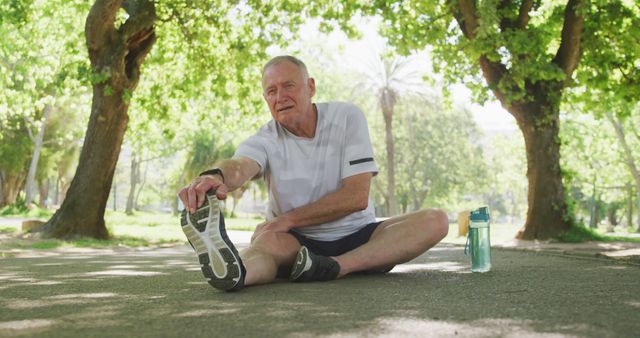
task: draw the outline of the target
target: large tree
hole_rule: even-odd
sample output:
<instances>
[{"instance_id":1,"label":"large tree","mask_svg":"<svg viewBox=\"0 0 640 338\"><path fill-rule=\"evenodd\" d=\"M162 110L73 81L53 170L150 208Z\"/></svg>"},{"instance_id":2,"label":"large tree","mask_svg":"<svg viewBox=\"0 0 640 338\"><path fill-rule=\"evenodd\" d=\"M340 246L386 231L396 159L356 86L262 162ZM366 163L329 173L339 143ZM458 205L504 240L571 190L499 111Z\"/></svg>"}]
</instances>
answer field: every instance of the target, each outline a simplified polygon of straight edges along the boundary
<instances>
[{"instance_id":1,"label":"large tree","mask_svg":"<svg viewBox=\"0 0 640 338\"><path fill-rule=\"evenodd\" d=\"M93 4L86 21L85 36L93 73L93 98L90 118L76 173L62 205L47 223L45 229L49 235L60 238L83 236L106 239L109 235L104 223L104 212L123 138L127 127L129 100L140 79L140 67L156 40L154 29L156 15L153 2L145 0L134 1L110 0L98 0ZM128 16L122 24L118 23L122 16L119 11L122 7Z\"/></svg>"},{"instance_id":2,"label":"large tree","mask_svg":"<svg viewBox=\"0 0 640 338\"><path fill-rule=\"evenodd\" d=\"M481 99L492 93L515 118L524 137L528 167L528 212L522 239L544 239L558 235L571 227L572 219L566 203L559 158L559 113L564 89L571 84L573 74L580 61L584 21L589 12L588 2L581 0L547 3L531 0L505 0L483 1L465 0L419 1L379 0L369 4L363 1L356 4L344 0L342 8L333 7L327 11L329 17L340 18L350 17L345 12L361 12L382 15L384 24L384 30L392 43L405 52L431 46L436 68L445 69L449 82L464 82L476 92Z\"/></svg>"},{"instance_id":3,"label":"large tree","mask_svg":"<svg viewBox=\"0 0 640 338\"><path fill-rule=\"evenodd\" d=\"M582 33L584 24L585 6L583 0L569 0L563 5L562 12L555 6L545 15L549 17L544 19L542 13L532 19L531 12L542 10L541 3L532 0L518 1L484 1L460 0L448 2L439 8L442 14L451 13L457 23L462 36L445 27L440 27L438 31L444 33L436 39L455 39L453 43L439 51L458 49L455 61L461 61L465 64L473 63L479 66L487 86L501 103L515 118L524 138L528 164L527 175L529 183L528 196L529 206L524 230L521 234L522 239L547 239L568 230L571 225L571 216L567 211L560 165L559 115L563 89L569 84L580 59ZM428 20L420 20L419 29L428 29ZM469 68L463 66L472 74L478 73Z\"/></svg>"},{"instance_id":4,"label":"large tree","mask_svg":"<svg viewBox=\"0 0 640 338\"><path fill-rule=\"evenodd\" d=\"M49 235L61 238L84 236L104 238L109 236L103 216L120 150L129 119L129 109L133 93L140 79L141 66L156 40L156 29L162 28L162 52L155 56L161 70L169 65L181 64L184 68L168 73L181 75L150 89L156 94L141 100L132 99L143 107L153 107L146 112L150 118L160 118L172 122L177 119L196 126L204 114L221 113L215 105L227 108L226 114L256 114L260 103L259 87L260 65L266 58L266 47L292 33L287 28L300 24L301 3L267 1L238 3L223 1L197 2L186 0L174 0L158 3L147 0L96 0L87 17L85 31L90 60L93 95L91 114L77 170L62 206L48 222L44 230ZM178 110L184 114L178 117L168 112L176 101L181 101ZM190 114L194 109L191 104L198 101L208 102L209 106L198 106L199 112ZM227 126L222 124L210 126L217 131L224 131ZM166 129L166 135L176 134L176 130ZM228 105L229 100L236 104Z\"/></svg>"}]
</instances>

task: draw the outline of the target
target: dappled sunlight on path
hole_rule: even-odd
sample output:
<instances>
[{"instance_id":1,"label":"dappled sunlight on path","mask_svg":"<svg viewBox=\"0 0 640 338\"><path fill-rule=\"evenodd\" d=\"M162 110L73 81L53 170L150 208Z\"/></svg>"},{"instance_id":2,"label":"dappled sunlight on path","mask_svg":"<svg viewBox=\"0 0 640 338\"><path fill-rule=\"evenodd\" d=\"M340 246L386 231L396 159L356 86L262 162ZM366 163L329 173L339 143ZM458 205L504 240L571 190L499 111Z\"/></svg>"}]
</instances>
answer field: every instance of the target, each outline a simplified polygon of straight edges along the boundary
<instances>
[{"instance_id":1,"label":"dappled sunlight on path","mask_svg":"<svg viewBox=\"0 0 640 338\"><path fill-rule=\"evenodd\" d=\"M493 271L485 274L472 274L461 246L442 244L414 260L397 266L387 275L354 275L334 282L301 284L284 281L268 285L247 288L239 292L227 293L212 289L202 278L196 257L189 246L148 249L86 249L67 251L24 251L13 257L0 259L0 336L62 336L73 337L100 336L281 336L304 337L399 336L444 336L477 337L510 336L624 336L640 330L635 314L640 307L640 271L638 267L604 261L575 259L524 252L494 250Z\"/></svg>"}]
</instances>

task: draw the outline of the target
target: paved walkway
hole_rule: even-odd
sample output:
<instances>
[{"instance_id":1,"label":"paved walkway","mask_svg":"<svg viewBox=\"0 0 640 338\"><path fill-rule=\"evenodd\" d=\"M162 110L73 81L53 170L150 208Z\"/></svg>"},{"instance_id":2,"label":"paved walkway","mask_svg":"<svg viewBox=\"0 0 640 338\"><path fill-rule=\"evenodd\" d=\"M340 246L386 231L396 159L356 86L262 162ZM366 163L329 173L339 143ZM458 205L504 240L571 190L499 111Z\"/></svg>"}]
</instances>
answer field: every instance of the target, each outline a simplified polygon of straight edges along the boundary
<instances>
[{"instance_id":1,"label":"paved walkway","mask_svg":"<svg viewBox=\"0 0 640 338\"><path fill-rule=\"evenodd\" d=\"M415 337L444 336L467 337L547 337L568 336L591 337L637 337L640 330L640 267L632 260L618 261L615 253L637 250L625 244L582 244L578 245L520 242L497 243L492 253L492 271L485 274L470 274L468 258L460 245L442 244L410 262L398 266L387 275L357 275L333 282L294 284L284 281L274 284L247 288L237 293L218 292L202 279L196 257L187 245L140 249L70 249L14 251L0 259L0 337L185 337L349 337L356 336ZM246 246L249 232L231 232L233 240Z\"/></svg>"},{"instance_id":2,"label":"paved walkway","mask_svg":"<svg viewBox=\"0 0 640 338\"><path fill-rule=\"evenodd\" d=\"M601 242L569 243L526 241L514 239L494 244L494 247L510 250L529 251L539 252L549 254L565 255L589 258L604 258L635 265L640 265L640 243L620 242Z\"/></svg>"}]
</instances>

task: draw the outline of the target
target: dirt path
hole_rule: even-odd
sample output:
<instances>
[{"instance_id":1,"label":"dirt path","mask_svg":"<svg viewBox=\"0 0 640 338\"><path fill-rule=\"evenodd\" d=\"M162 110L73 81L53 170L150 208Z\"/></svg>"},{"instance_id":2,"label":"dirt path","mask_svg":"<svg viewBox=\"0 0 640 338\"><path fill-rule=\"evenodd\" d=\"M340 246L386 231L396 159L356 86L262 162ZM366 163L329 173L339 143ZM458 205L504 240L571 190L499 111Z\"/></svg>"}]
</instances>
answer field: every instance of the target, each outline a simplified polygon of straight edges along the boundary
<instances>
[{"instance_id":1,"label":"dirt path","mask_svg":"<svg viewBox=\"0 0 640 338\"><path fill-rule=\"evenodd\" d=\"M17 257L0 258L0 336L79 337L95 336L106 337L215 337L416 336L494 337L499 336L531 336L632 337L640 333L640 267L603 259L591 259L508 250L493 250L493 270L486 274L471 274L461 246L441 245L413 261L396 267L390 274L382 276L354 276L338 281L323 283L293 284L287 282L248 288L234 294L216 291L203 281L195 257L187 246L142 250L80 250L23 252Z\"/></svg>"}]
</instances>

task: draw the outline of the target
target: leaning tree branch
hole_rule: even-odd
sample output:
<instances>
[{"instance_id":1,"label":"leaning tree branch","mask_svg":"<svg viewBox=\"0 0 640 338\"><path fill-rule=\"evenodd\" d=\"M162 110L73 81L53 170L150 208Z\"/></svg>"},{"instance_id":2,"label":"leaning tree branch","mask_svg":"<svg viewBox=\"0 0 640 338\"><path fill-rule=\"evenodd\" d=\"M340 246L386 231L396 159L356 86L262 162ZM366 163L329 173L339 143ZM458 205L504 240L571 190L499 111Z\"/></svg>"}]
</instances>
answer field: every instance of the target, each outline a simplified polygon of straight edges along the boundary
<instances>
[{"instance_id":1,"label":"leaning tree branch","mask_svg":"<svg viewBox=\"0 0 640 338\"><path fill-rule=\"evenodd\" d=\"M153 27L156 17L155 10L153 2L145 0L141 0L137 1L133 0L125 0L122 5L129 16L125 23L120 27L119 31L122 35L125 41L132 39L142 31L149 27Z\"/></svg>"},{"instance_id":2,"label":"leaning tree branch","mask_svg":"<svg viewBox=\"0 0 640 338\"><path fill-rule=\"evenodd\" d=\"M27 131L29 137L32 142L35 143L36 140L34 135L31 129L30 128L31 121L28 120L26 116L23 116L23 120L25 124L25 127Z\"/></svg>"},{"instance_id":3,"label":"leaning tree branch","mask_svg":"<svg viewBox=\"0 0 640 338\"><path fill-rule=\"evenodd\" d=\"M455 17L463 33L467 38L471 40L476 37L476 33L478 26L478 20L476 14L475 2L471 0L459 0L457 8L452 8Z\"/></svg>"},{"instance_id":4,"label":"leaning tree branch","mask_svg":"<svg viewBox=\"0 0 640 338\"><path fill-rule=\"evenodd\" d=\"M470 40L475 39L478 26L478 19L476 13L475 2L472 0L458 0L458 7L454 6L455 2L450 2L450 8L464 35ZM499 88L499 84L508 74L508 70L506 66L500 62L489 60L486 55L482 55L479 59L479 63L486 81L489 87L501 102L505 102L506 96Z\"/></svg>"},{"instance_id":5,"label":"leaning tree branch","mask_svg":"<svg viewBox=\"0 0 640 338\"><path fill-rule=\"evenodd\" d=\"M96 0L89 13L85 25L85 36L91 62L94 63L98 61L99 53L99 46L107 45L115 33L114 25L117 12L121 6L123 0Z\"/></svg>"},{"instance_id":6,"label":"leaning tree branch","mask_svg":"<svg viewBox=\"0 0 640 338\"><path fill-rule=\"evenodd\" d=\"M565 82L570 79L579 62L581 53L581 39L583 31L585 5L582 0L569 0L565 8L564 21L561 36L561 43L553 62L561 68L565 75Z\"/></svg>"},{"instance_id":7,"label":"leaning tree branch","mask_svg":"<svg viewBox=\"0 0 640 338\"><path fill-rule=\"evenodd\" d=\"M530 12L534 5L534 1L532 0L523 0L519 10L518 21L518 25L517 23L518 28L522 30L526 28L530 19Z\"/></svg>"},{"instance_id":8,"label":"leaning tree branch","mask_svg":"<svg viewBox=\"0 0 640 338\"><path fill-rule=\"evenodd\" d=\"M509 13L511 7L513 3L511 0L502 0L498 5L498 11L501 12L502 18L500 24L501 31L514 30L524 30L527 26L530 19L530 12L534 5L534 0L523 0L518 10L518 14L517 18L513 18L505 13Z\"/></svg>"},{"instance_id":9,"label":"leaning tree branch","mask_svg":"<svg viewBox=\"0 0 640 338\"><path fill-rule=\"evenodd\" d=\"M140 66L150 51L156 40L154 25L156 18L154 2L146 0L126 0L122 5L124 10L129 14L129 18L125 22L118 30L121 36L121 41L125 42L125 72L128 81L127 88L131 90L135 89L139 81L140 71Z\"/></svg>"},{"instance_id":10,"label":"leaning tree branch","mask_svg":"<svg viewBox=\"0 0 640 338\"><path fill-rule=\"evenodd\" d=\"M615 117L613 113L610 112L606 114L606 117L610 122L613 126L616 132L617 137L621 146L622 146L625 159L625 161L633 177L636 182L640 182L640 171L637 166L632 152L631 148L626 140L626 138L622 124L619 118Z\"/></svg>"}]
</instances>

